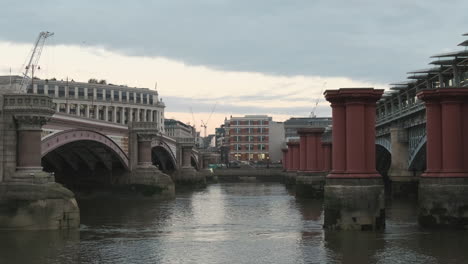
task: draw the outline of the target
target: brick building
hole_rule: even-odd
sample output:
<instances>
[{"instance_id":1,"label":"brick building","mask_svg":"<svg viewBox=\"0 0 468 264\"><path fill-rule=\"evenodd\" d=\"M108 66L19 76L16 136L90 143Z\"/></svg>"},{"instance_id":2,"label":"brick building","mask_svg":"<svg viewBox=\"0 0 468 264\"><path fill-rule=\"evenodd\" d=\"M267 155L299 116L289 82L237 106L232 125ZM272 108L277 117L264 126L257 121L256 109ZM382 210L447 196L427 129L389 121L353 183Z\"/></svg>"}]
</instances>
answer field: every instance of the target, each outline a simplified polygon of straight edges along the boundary
<instances>
[{"instance_id":1,"label":"brick building","mask_svg":"<svg viewBox=\"0 0 468 264\"><path fill-rule=\"evenodd\" d=\"M284 128L282 123L272 121L272 117L265 115L247 115L243 117L231 117L229 121L229 160L250 161L279 161L281 153L281 143L284 138Z\"/></svg>"}]
</instances>

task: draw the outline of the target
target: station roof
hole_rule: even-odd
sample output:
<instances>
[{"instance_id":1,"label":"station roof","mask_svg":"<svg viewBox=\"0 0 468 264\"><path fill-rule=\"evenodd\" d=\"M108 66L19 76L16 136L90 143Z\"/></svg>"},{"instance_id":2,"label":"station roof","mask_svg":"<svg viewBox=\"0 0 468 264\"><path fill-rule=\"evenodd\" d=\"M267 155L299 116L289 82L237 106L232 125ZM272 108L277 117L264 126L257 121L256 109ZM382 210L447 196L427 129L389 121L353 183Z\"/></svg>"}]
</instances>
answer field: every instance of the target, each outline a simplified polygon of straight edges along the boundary
<instances>
[{"instance_id":1,"label":"station roof","mask_svg":"<svg viewBox=\"0 0 468 264\"><path fill-rule=\"evenodd\" d=\"M407 74L414 74L431 73L437 73L444 69L441 67L432 67L434 68L423 69L407 72Z\"/></svg>"},{"instance_id":2,"label":"station roof","mask_svg":"<svg viewBox=\"0 0 468 264\"><path fill-rule=\"evenodd\" d=\"M461 43L457 45L459 46L468 46L468 40L466 40Z\"/></svg>"},{"instance_id":3,"label":"station roof","mask_svg":"<svg viewBox=\"0 0 468 264\"><path fill-rule=\"evenodd\" d=\"M429 63L429 64L438 65L452 65L454 61L453 59L450 59L446 60L436 60Z\"/></svg>"},{"instance_id":4,"label":"station roof","mask_svg":"<svg viewBox=\"0 0 468 264\"><path fill-rule=\"evenodd\" d=\"M464 50L462 51L458 51L443 53L434 55L429 58L432 58L449 57L455 57L468 56L468 50Z\"/></svg>"},{"instance_id":5,"label":"station roof","mask_svg":"<svg viewBox=\"0 0 468 264\"><path fill-rule=\"evenodd\" d=\"M429 74L421 74L417 75L413 75L406 77L409 79L419 80L426 79L429 77Z\"/></svg>"},{"instance_id":6,"label":"station roof","mask_svg":"<svg viewBox=\"0 0 468 264\"><path fill-rule=\"evenodd\" d=\"M393 83L388 84L390 85L397 86L406 86L412 84L413 84L417 81L411 80L409 81L405 81Z\"/></svg>"}]
</instances>

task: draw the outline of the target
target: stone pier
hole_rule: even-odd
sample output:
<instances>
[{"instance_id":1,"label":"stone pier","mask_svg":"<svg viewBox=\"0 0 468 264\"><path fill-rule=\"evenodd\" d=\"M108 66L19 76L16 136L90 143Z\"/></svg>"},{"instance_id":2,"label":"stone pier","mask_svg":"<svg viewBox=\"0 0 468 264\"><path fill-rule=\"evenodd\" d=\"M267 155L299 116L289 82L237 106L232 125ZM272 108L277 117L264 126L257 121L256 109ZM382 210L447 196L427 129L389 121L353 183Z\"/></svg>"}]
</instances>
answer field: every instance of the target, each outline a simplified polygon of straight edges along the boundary
<instances>
[{"instance_id":1,"label":"stone pier","mask_svg":"<svg viewBox=\"0 0 468 264\"><path fill-rule=\"evenodd\" d=\"M288 148L282 148L283 157L282 161L284 178L284 183L288 186L294 185L295 183L296 177L296 173L294 172L288 172L291 170L290 153L291 153Z\"/></svg>"},{"instance_id":2,"label":"stone pier","mask_svg":"<svg viewBox=\"0 0 468 264\"><path fill-rule=\"evenodd\" d=\"M384 189L382 177L377 172L375 166L375 132L376 102L381 96L384 90L369 88L349 88L336 90L327 90L324 94L327 101L331 102L333 122L332 139L332 170L326 177L324 209L324 227L328 229L343 230L379 230L385 227Z\"/></svg>"},{"instance_id":3,"label":"stone pier","mask_svg":"<svg viewBox=\"0 0 468 264\"><path fill-rule=\"evenodd\" d=\"M297 141L293 140L286 143L288 148L287 149L287 168L285 174L286 182L290 185L295 185L296 181L297 173L298 169L299 171L300 161L299 157L300 153L300 147L299 149L300 143Z\"/></svg>"},{"instance_id":4,"label":"stone pier","mask_svg":"<svg viewBox=\"0 0 468 264\"><path fill-rule=\"evenodd\" d=\"M408 170L408 157L409 153L408 146L408 136L405 128L394 127L390 129L392 155L390 168L388 172L388 176L391 182L391 188L392 196L397 197L405 197L413 195L417 193L418 185L418 178L412 172Z\"/></svg>"},{"instance_id":5,"label":"stone pier","mask_svg":"<svg viewBox=\"0 0 468 264\"><path fill-rule=\"evenodd\" d=\"M80 222L79 209L73 193L61 185L55 182L53 175L43 171L41 164L41 128L54 113L51 97L43 95L17 94L7 94L0 92L0 230L30 230L53 229L65 229L78 228Z\"/></svg>"},{"instance_id":6,"label":"stone pier","mask_svg":"<svg viewBox=\"0 0 468 264\"><path fill-rule=\"evenodd\" d=\"M324 163L324 159L321 138L325 128L305 128L297 131L300 136L300 166L296 178L296 197L318 198L322 198L325 181L325 175L323 163Z\"/></svg>"},{"instance_id":7,"label":"stone pier","mask_svg":"<svg viewBox=\"0 0 468 264\"><path fill-rule=\"evenodd\" d=\"M131 122L129 125L130 148L131 164L131 171L128 183L144 197L160 199L161 198L172 198L175 194L175 186L170 176L160 171L157 167L152 164L152 156L151 142L158 137L158 131L157 124L152 122Z\"/></svg>"},{"instance_id":8,"label":"stone pier","mask_svg":"<svg viewBox=\"0 0 468 264\"><path fill-rule=\"evenodd\" d=\"M419 202L419 224L424 227L450 227L468 229L468 142L465 138L468 132L468 88L443 88L434 90L425 90L417 94L418 98L424 101L426 106L427 152L427 168L420 178L418 198Z\"/></svg>"},{"instance_id":9,"label":"stone pier","mask_svg":"<svg viewBox=\"0 0 468 264\"><path fill-rule=\"evenodd\" d=\"M191 161L192 155L192 150L195 145L193 138L178 138L177 142L181 149L181 165L179 169L174 173L173 178L174 182L179 186L195 186L206 187L206 176L202 173L198 173L196 169L192 165Z\"/></svg>"}]
</instances>

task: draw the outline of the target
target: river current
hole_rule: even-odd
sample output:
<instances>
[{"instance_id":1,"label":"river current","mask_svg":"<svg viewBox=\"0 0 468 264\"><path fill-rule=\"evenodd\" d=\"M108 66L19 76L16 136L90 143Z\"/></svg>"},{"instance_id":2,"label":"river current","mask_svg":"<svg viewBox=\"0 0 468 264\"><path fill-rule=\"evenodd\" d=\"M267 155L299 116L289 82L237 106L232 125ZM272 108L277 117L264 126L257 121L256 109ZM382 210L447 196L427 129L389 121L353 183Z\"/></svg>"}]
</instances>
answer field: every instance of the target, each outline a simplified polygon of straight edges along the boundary
<instances>
[{"instance_id":1,"label":"river current","mask_svg":"<svg viewBox=\"0 0 468 264\"><path fill-rule=\"evenodd\" d=\"M332 232L323 230L323 202L315 200L298 200L281 184L232 183L209 185L205 190L176 195L176 199L168 201L135 201L106 198L80 201L82 227L76 231L52 231L0 232L0 263L191 263L278 263L282 264L293 263L468 263L468 231L424 230L417 226L417 203L411 200L395 200L387 202L386 228L384 232Z\"/></svg>"}]
</instances>

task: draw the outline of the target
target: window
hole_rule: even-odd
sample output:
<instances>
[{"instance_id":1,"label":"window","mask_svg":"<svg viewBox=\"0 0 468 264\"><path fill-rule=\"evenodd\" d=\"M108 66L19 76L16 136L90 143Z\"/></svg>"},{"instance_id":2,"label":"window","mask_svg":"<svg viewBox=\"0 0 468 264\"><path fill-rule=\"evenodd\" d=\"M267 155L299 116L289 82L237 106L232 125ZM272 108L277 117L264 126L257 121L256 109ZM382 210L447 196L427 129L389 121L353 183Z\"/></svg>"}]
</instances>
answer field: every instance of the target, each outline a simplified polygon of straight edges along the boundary
<instances>
[{"instance_id":1,"label":"window","mask_svg":"<svg viewBox=\"0 0 468 264\"><path fill-rule=\"evenodd\" d=\"M97 89L97 100L103 100L103 89Z\"/></svg>"},{"instance_id":2,"label":"window","mask_svg":"<svg viewBox=\"0 0 468 264\"><path fill-rule=\"evenodd\" d=\"M88 88L88 98L90 99L94 99L94 89L92 88Z\"/></svg>"},{"instance_id":3,"label":"window","mask_svg":"<svg viewBox=\"0 0 468 264\"><path fill-rule=\"evenodd\" d=\"M68 87L69 91L68 96L70 97L74 97L75 95L75 91L74 87Z\"/></svg>"},{"instance_id":4,"label":"window","mask_svg":"<svg viewBox=\"0 0 468 264\"><path fill-rule=\"evenodd\" d=\"M265 149L265 144L259 144L258 147L259 150L265 150L266 148Z\"/></svg>"},{"instance_id":5,"label":"window","mask_svg":"<svg viewBox=\"0 0 468 264\"><path fill-rule=\"evenodd\" d=\"M84 98L84 88L83 87L79 87L78 90L78 97L80 98Z\"/></svg>"},{"instance_id":6,"label":"window","mask_svg":"<svg viewBox=\"0 0 468 264\"><path fill-rule=\"evenodd\" d=\"M134 93L130 93L129 100L130 98L130 102L134 102Z\"/></svg>"},{"instance_id":7,"label":"window","mask_svg":"<svg viewBox=\"0 0 468 264\"><path fill-rule=\"evenodd\" d=\"M37 94L44 94L44 85L40 84L38 85L37 86Z\"/></svg>"},{"instance_id":8,"label":"window","mask_svg":"<svg viewBox=\"0 0 468 264\"><path fill-rule=\"evenodd\" d=\"M254 137L252 136L248 136L248 142L253 142L254 141Z\"/></svg>"},{"instance_id":9,"label":"window","mask_svg":"<svg viewBox=\"0 0 468 264\"><path fill-rule=\"evenodd\" d=\"M141 94L137 93L136 96L136 101L137 103L141 103Z\"/></svg>"},{"instance_id":10,"label":"window","mask_svg":"<svg viewBox=\"0 0 468 264\"><path fill-rule=\"evenodd\" d=\"M115 91L114 89L113 94L113 101L118 101L119 99L119 91Z\"/></svg>"},{"instance_id":11,"label":"window","mask_svg":"<svg viewBox=\"0 0 468 264\"><path fill-rule=\"evenodd\" d=\"M248 128L248 132L249 134L253 134L254 133L254 129L252 128Z\"/></svg>"},{"instance_id":12,"label":"window","mask_svg":"<svg viewBox=\"0 0 468 264\"><path fill-rule=\"evenodd\" d=\"M123 92L121 93L122 97L122 101L124 102L127 102L127 92Z\"/></svg>"},{"instance_id":13,"label":"window","mask_svg":"<svg viewBox=\"0 0 468 264\"><path fill-rule=\"evenodd\" d=\"M253 149L253 144L248 144L247 146L247 150L252 151Z\"/></svg>"},{"instance_id":14,"label":"window","mask_svg":"<svg viewBox=\"0 0 468 264\"><path fill-rule=\"evenodd\" d=\"M240 149L241 151L241 145L237 144L233 145L235 146L235 150L239 151Z\"/></svg>"},{"instance_id":15,"label":"window","mask_svg":"<svg viewBox=\"0 0 468 264\"><path fill-rule=\"evenodd\" d=\"M106 101L111 101L111 91L106 91L106 97L105 95Z\"/></svg>"},{"instance_id":16,"label":"window","mask_svg":"<svg viewBox=\"0 0 468 264\"><path fill-rule=\"evenodd\" d=\"M65 87L61 86L59 88L59 97L65 97Z\"/></svg>"}]
</instances>

